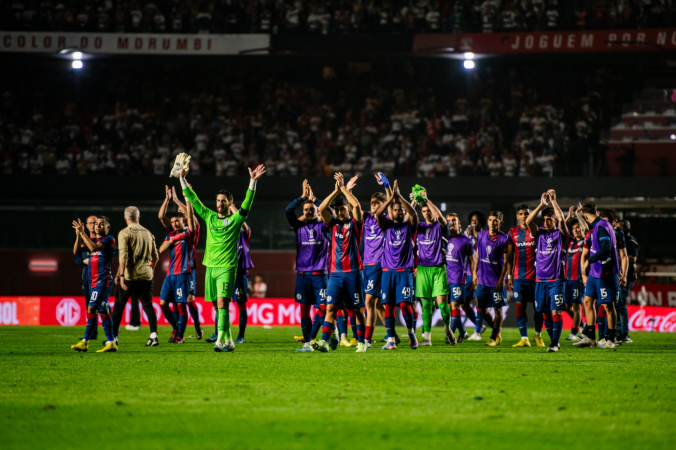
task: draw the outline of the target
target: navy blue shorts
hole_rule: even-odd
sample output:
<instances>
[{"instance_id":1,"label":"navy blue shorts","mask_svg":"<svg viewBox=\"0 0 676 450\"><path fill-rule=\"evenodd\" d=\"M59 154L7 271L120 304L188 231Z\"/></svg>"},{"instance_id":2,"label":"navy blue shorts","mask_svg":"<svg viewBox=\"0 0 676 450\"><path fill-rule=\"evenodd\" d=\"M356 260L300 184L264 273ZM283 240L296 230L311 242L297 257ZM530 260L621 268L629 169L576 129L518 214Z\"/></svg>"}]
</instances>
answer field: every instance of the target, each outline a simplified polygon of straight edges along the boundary
<instances>
[{"instance_id":1,"label":"navy blue shorts","mask_svg":"<svg viewBox=\"0 0 676 450\"><path fill-rule=\"evenodd\" d=\"M85 300L87 304L89 303L91 290L89 279L85 279L87 280L83 280L82 289Z\"/></svg>"},{"instance_id":2,"label":"navy blue shorts","mask_svg":"<svg viewBox=\"0 0 676 450\"><path fill-rule=\"evenodd\" d=\"M362 273L362 279L364 290L365 295L381 296L381 288L382 268L380 263L376 263L372 265L366 265L365 263Z\"/></svg>"},{"instance_id":3,"label":"navy blue shorts","mask_svg":"<svg viewBox=\"0 0 676 450\"><path fill-rule=\"evenodd\" d=\"M197 296L196 295L196 269L192 269L190 274L190 278L189 295Z\"/></svg>"},{"instance_id":4,"label":"navy blue shorts","mask_svg":"<svg viewBox=\"0 0 676 450\"><path fill-rule=\"evenodd\" d=\"M248 275L245 270L244 272L238 272L236 275L235 284L233 292L233 301L237 303L246 303L248 300Z\"/></svg>"},{"instance_id":5,"label":"navy blue shorts","mask_svg":"<svg viewBox=\"0 0 676 450\"><path fill-rule=\"evenodd\" d=\"M381 286L381 297L383 304L395 305L404 302L411 304L415 304L415 285L411 268L402 271L388 270L384 269L382 273Z\"/></svg>"},{"instance_id":6,"label":"navy blue shorts","mask_svg":"<svg viewBox=\"0 0 676 450\"><path fill-rule=\"evenodd\" d=\"M88 301L88 306L96 308L97 312L104 313L108 311L109 307L109 297L113 287L111 281L110 286L104 286L103 283L94 287L90 287L90 295Z\"/></svg>"},{"instance_id":7,"label":"navy blue shorts","mask_svg":"<svg viewBox=\"0 0 676 450\"><path fill-rule=\"evenodd\" d=\"M463 287L463 297L464 301L468 302L472 300L475 296L473 291L472 290L472 276L468 275L466 275L465 279L465 283Z\"/></svg>"},{"instance_id":8,"label":"navy blue shorts","mask_svg":"<svg viewBox=\"0 0 676 450\"><path fill-rule=\"evenodd\" d=\"M503 292L497 292L495 287L486 286L482 285L478 285L476 292L477 304L478 308L487 308L491 307L495 308L502 307L506 305L506 291L503 287Z\"/></svg>"},{"instance_id":9,"label":"navy blue shorts","mask_svg":"<svg viewBox=\"0 0 676 450\"><path fill-rule=\"evenodd\" d=\"M295 299L296 303L311 305L318 305L326 303L326 290L328 286L328 276L322 272L301 272L297 272L295 295Z\"/></svg>"},{"instance_id":10,"label":"navy blue shorts","mask_svg":"<svg viewBox=\"0 0 676 450\"><path fill-rule=\"evenodd\" d=\"M534 302L535 284L535 280L513 280L513 298L515 302Z\"/></svg>"},{"instance_id":11,"label":"navy blue shorts","mask_svg":"<svg viewBox=\"0 0 676 450\"><path fill-rule=\"evenodd\" d=\"M190 273L185 274L173 275L167 275L163 283L161 290L160 299L168 302L187 303L188 296L190 295Z\"/></svg>"},{"instance_id":12,"label":"navy blue shorts","mask_svg":"<svg viewBox=\"0 0 676 450\"><path fill-rule=\"evenodd\" d=\"M584 288L581 280L577 280L573 281L566 281L565 295L566 303L567 305L578 304L582 304L582 299Z\"/></svg>"},{"instance_id":13,"label":"navy blue shorts","mask_svg":"<svg viewBox=\"0 0 676 450\"><path fill-rule=\"evenodd\" d=\"M464 299L464 287L466 287L462 284L451 284L449 285L450 291L450 297L449 301L452 302L457 302L462 303Z\"/></svg>"},{"instance_id":14,"label":"navy blue shorts","mask_svg":"<svg viewBox=\"0 0 676 450\"><path fill-rule=\"evenodd\" d=\"M536 282L535 293L535 308L537 312L561 311L565 309L565 280L554 280L552 281L540 281Z\"/></svg>"},{"instance_id":15,"label":"navy blue shorts","mask_svg":"<svg viewBox=\"0 0 676 450\"><path fill-rule=\"evenodd\" d=\"M329 305L336 305L342 309L358 309L364 307L364 299L362 294L361 275L357 270L353 272L334 272L330 274L328 285L326 292L326 303Z\"/></svg>"},{"instance_id":16,"label":"navy blue shorts","mask_svg":"<svg viewBox=\"0 0 676 450\"><path fill-rule=\"evenodd\" d=\"M585 297L590 297L598 302L598 304L613 303L619 301L619 278L617 274L606 278L602 278L588 277L585 289Z\"/></svg>"}]
</instances>

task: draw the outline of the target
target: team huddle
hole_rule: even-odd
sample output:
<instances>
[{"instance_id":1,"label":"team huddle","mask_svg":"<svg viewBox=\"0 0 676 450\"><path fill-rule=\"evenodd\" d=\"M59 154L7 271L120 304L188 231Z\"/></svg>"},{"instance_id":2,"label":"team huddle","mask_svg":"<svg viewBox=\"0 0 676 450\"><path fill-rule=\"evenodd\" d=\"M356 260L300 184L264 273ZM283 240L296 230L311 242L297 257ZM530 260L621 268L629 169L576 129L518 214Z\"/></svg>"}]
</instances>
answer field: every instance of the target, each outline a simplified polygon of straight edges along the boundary
<instances>
[{"instance_id":1,"label":"team huddle","mask_svg":"<svg viewBox=\"0 0 676 450\"><path fill-rule=\"evenodd\" d=\"M431 346L433 308L439 308L448 345L457 345L467 340L480 340L487 327L492 330L486 346L500 346L508 288L512 290L521 338L513 347L531 347L528 335L527 303L534 303L535 345L545 347L541 332L544 324L550 341L547 352L557 352L560 347L564 311L574 320L568 339L576 346L612 348L617 344L629 342L626 299L636 277L634 265L639 246L631 236L626 246L623 230L629 231L629 221L618 221L613 210L598 211L592 202L570 208L565 219L553 189L542 194L540 204L533 210L523 204L517 210L518 227L502 233L503 213L492 210L487 217L475 210L464 232L458 214L443 214L418 185L408 201L401 193L396 180L391 184L381 172L375 178L385 191L372 194L369 212L364 212L352 191L359 177L347 181L336 172L334 189L322 202L316 198L308 181L303 182L302 195L286 206L287 219L297 238L295 302L299 303L302 335L294 338L304 344L296 352L327 351L342 346L356 346L357 353L372 348L377 316L388 333L381 350L395 350L401 339L396 331L397 306L405 325L410 347ZM106 336L101 353L118 351L120 324L128 298L141 302L149 323L148 346L159 346L156 315L152 306L152 274L161 253L170 252L170 265L159 297L162 311L173 330L169 343L182 344L190 312L198 340L203 337L195 295L196 248L200 233L199 216L206 222L205 276L205 301L213 303L216 314L214 334L206 341L214 344L214 352L231 352L245 340L248 272L253 266L249 253L251 232L245 221L253 202L257 181L266 171L262 165L250 171L250 184L239 210L230 191L218 191L215 211L205 207L187 182L185 168L176 171L186 200L183 204L169 187L158 216L168 232L158 252L153 235L139 224L140 212L133 206L125 210L126 227L116 240L109 234L110 222L105 216L90 216L85 223L73 222L76 235L74 250L77 263L83 265L83 289L87 302L87 323L84 338L71 349L88 352L88 341L97 339L99 316ZM230 329L229 302L239 304L239 336L234 340ZM422 302L422 342L416 337L417 301ZM111 312L108 300L115 282L122 292ZM119 248L120 261L117 275L113 277L111 266ZM464 328L463 314L475 326L471 336ZM167 215L170 199L176 203L179 212ZM352 339L347 340L347 319L352 327ZM544 224L540 227L534 222L540 214ZM296 217L296 208L302 207L302 216Z\"/></svg>"}]
</instances>

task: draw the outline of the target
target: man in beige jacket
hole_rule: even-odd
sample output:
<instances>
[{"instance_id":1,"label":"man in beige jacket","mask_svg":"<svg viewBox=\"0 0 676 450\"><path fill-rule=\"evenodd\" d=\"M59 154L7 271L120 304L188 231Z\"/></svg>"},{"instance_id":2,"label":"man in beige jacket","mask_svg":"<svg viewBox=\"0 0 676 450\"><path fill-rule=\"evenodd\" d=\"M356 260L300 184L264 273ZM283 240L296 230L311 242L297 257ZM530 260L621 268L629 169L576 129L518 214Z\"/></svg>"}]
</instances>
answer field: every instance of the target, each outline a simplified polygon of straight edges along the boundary
<instances>
[{"instance_id":1,"label":"man in beige jacket","mask_svg":"<svg viewBox=\"0 0 676 450\"><path fill-rule=\"evenodd\" d=\"M153 287L153 273L159 258L154 236L145 228L140 225L140 213L138 207L130 206L124 210L124 217L127 227L120 231L118 237L119 259L118 273L115 279L122 291L119 299L115 304L113 313L114 333L117 342L121 320L127 303L130 297L136 302L140 300L149 322L150 334L146 346L158 346L157 319L152 303Z\"/></svg>"}]
</instances>

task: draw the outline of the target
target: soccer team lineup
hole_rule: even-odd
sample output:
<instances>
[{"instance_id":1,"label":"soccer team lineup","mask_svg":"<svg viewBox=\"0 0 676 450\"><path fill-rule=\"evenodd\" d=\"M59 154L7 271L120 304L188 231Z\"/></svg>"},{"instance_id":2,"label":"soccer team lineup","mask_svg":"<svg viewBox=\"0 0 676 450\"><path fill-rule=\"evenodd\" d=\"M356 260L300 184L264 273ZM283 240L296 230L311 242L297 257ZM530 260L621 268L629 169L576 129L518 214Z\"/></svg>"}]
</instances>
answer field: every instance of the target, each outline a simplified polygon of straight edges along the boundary
<instances>
[{"instance_id":1,"label":"soccer team lineup","mask_svg":"<svg viewBox=\"0 0 676 450\"><path fill-rule=\"evenodd\" d=\"M395 350L407 338L410 349L431 345L433 310L440 309L447 346L461 345L465 340L482 341L485 330L491 332L484 345L491 347L503 345L502 332L508 289L512 291L520 337L513 347L543 347L547 353L558 352L563 340L578 348L609 348L633 342L628 334L627 298L637 277L635 265L638 245L630 234L630 222L618 219L614 209L600 209L592 202L577 203L564 213L552 188L541 194L538 206L520 205L516 210L518 225L504 232L502 211L472 212L466 225L455 212L444 214L434 202L434 194L415 184L410 195L402 194L399 183L378 172L367 212L352 193L359 176L346 180L341 173L334 173L335 188L323 198L316 196L307 180L302 183L302 196L292 200L284 212L296 236L296 281L294 297L300 308L301 334L293 337L300 345L295 352L329 352L340 347L355 347L358 354L381 345L382 351ZM157 316L152 305L152 279L161 253L169 252L169 268L161 289L160 308L173 330L168 343L183 344L190 313L198 340L204 336L195 299L200 280L196 280L197 247L201 234L200 218L206 226L204 297L216 310L214 334L205 341L214 345L213 352L234 352L236 344L245 343L246 314L251 232L246 222L264 166L249 169L250 183L243 200L237 208L232 193L224 189L217 192L215 210L205 206L187 180L189 155L178 154L171 176L178 178L184 201L178 199L176 187L166 187L166 195L158 215L168 232L157 249L155 237L140 224L140 210L132 205L123 211L127 227L114 238L107 216L93 216L72 222L76 237L73 249L76 261L84 266L83 289L87 305L87 323L83 338L70 348L85 353L98 338L99 318L106 338L96 352L116 352L125 348L118 331L128 299L141 302L151 330L146 346L159 346ZM230 319L230 302L237 303L240 312L239 335L234 340ZM569 314L573 323L570 334L562 340L563 314ZM373 337L379 318L387 336L377 344ZM422 307L422 340L417 339L418 300ZM119 287L119 297L111 310L108 300L115 285ZM397 306L406 332L397 333ZM528 314L535 328L532 343L529 337ZM178 206L178 213L167 212L172 201ZM118 256L118 273L113 273L112 262ZM347 321L352 327L352 339L347 338ZM475 325L467 331L464 323Z\"/></svg>"}]
</instances>

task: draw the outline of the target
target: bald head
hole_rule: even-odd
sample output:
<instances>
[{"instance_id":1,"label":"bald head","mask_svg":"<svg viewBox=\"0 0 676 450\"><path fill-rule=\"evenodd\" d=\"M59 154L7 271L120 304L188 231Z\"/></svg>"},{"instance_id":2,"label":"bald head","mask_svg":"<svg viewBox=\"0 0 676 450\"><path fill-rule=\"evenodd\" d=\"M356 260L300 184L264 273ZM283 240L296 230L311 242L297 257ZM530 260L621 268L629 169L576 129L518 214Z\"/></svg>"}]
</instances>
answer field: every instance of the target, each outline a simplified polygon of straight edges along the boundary
<instances>
[{"instance_id":1,"label":"bald head","mask_svg":"<svg viewBox=\"0 0 676 450\"><path fill-rule=\"evenodd\" d=\"M138 223L140 218L140 212L138 208L134 206L130 206L125 209L124 213L124 217L127 222L129 222Z\"/></svg>"}]
</instances>

